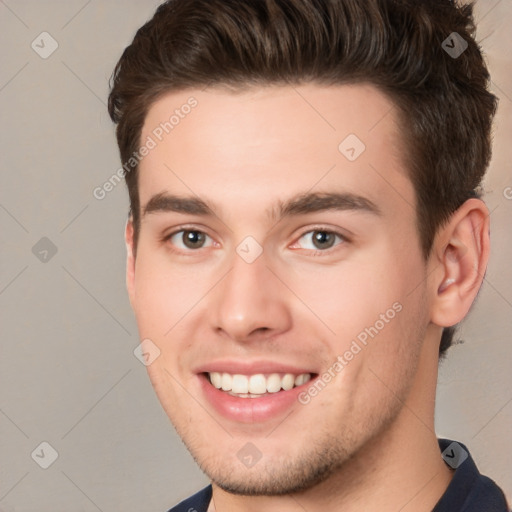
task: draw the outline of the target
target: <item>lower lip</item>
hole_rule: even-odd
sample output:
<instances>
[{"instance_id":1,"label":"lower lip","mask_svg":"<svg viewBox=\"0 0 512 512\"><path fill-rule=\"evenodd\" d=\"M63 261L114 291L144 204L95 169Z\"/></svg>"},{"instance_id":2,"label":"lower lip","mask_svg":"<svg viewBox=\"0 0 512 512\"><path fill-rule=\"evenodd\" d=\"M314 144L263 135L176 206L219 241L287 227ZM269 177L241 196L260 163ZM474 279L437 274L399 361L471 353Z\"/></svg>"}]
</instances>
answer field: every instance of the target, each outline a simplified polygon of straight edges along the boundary
<instances>
[{"instance_id":1,"label":"lower lip","mask_svg":"<svg viewBox=\"0 0 512 512\"><path fill-rule=\"evenodd\" d=\"M311 380L306 384L291 389L291 390L268 394L259 398L243 398L231 395L214 387L205 374L199 375L203 392L209 402L219 414L228 419L236 422L245 423L257 423L267 421L283 415L291 409L294 404L298 405L298 396L305 387L311 385Z\"/></svg>"}]
</instances>

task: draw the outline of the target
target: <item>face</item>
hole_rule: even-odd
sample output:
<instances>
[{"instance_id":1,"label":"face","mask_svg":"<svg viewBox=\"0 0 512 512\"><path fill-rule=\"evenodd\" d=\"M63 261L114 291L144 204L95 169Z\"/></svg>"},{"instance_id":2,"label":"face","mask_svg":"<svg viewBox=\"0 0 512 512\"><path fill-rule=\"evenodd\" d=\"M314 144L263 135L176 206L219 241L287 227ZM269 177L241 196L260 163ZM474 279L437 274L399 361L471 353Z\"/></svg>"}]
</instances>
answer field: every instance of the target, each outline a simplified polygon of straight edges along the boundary
<instances>
[{"instance_id":1,"label":"face","mask_svg":"<svg viewBox=\"0 0 512 512\"><path fill-rule=\"evenodd\" d=\"M140 142L155 141L140 164L139 187L142 211L136 261L129 257L127 282L141 340L149 339L154 354L160 355L146 368L161 404L197 462L216 485L233 493L275 495L309 488L341 470L346 462L394 424L413 384L428 317L425 306L425 267L415 222L415 194L403 164L399 131L391 102L373 87L361 85L328 87L310 85L298 87L269 87L234 93L218 90L189 90L164 96L149 109ZM168 135L161 127L178 110Z\"/></svg>"}]
</instances>

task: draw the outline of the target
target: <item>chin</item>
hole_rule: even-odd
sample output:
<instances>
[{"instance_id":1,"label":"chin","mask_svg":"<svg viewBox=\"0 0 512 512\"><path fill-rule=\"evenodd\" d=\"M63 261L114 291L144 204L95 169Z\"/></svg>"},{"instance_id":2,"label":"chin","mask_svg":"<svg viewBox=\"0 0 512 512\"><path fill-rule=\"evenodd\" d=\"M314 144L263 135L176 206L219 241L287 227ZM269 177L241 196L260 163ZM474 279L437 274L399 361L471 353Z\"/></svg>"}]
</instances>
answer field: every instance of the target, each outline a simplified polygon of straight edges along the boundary
<instances>
[{"instance_id":1,"label":"chin","mask_svg":"<svg viewBox=\"0 0 512 512\"><path fill-rule=\"evenodd\" d=\"M249 496L280 496L304 492L318 485L327 480L343 467L349 456L347 452L328 445L322 450L314 450L313 446L285 457L281 456L262 457L253 467L247 467L234 455L228 459L225 454L201 457L200 453L195 453L187 446L196 462L214 485L231 494Z\"/></svg>"}]
</instances>

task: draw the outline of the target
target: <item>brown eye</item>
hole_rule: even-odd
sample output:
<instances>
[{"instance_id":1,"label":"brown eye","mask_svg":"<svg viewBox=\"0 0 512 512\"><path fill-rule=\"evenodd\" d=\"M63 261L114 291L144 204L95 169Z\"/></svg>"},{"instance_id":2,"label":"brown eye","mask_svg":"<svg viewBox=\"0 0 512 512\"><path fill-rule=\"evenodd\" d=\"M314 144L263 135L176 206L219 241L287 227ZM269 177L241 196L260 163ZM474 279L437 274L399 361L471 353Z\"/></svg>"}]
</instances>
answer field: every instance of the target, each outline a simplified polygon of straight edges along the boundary
<instances>
[{"instance_id":1,"label":"brown eye","mask_svg":"<svg viewBox=\"0 0 512 512\"><path fill-rule=\"evenodd\" d=\"M186 247L193 249L202 247L205 241L205 234L198 231L184 231L182 237L183 242Z\"/></svg>"},{"instance_id":2,"label":"brown eye","mask_svg":"<svg viewBox=\"0 0 512 512\"><path fill-rule=\"evenodd\" d=\"M168 237L168 241L173 245L182 250L192 249L199 249L213 245L210 237L201 231L197 230L183 229L174 233Z\"/></svg>"},{"instance_id":3,"label":"brown eye","mask_svg":"<svg viewBox=\"0 0 512 512\"><path fill-rule=\"evenodd\" d=\"M301 248L316 251L327 251L335 246L347 241L345 237L339 233L327 230L316 229L305 233L299 238L299 244Z\"/></svg>"},{"instance_id":4,"label":"brown eye","mask_svg":"<svg viewBox=\"0 0 512 512\"><path fill-rule=\"evenodd\" d=\"M314 244L317 249L326 249L330 248L334 245L336 236L336 234L325 231L314 231L312 239Z\"/></svg>"}]
</instances>

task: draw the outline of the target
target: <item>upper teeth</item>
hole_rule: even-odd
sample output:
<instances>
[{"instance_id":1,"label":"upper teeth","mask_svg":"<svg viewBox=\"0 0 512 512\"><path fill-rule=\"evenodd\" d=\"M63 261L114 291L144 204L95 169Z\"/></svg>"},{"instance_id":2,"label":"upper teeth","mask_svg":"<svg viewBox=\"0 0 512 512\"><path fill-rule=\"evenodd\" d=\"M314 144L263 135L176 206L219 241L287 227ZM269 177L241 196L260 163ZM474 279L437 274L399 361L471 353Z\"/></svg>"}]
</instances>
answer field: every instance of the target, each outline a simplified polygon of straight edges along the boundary
<instances>
[{"instance_id":1,"label":"upper teeth","mask_svg":"<svg viewBox=\"0 0 512 512\"><path fill-rule=\"evenodd\" d=\"M256 394L275 393L281 390L289 390L296 386L302 385L311 379L311 375L308 373L298 375L288 374L279 374L275 373L270 375L258 374L248 376L240 374L234 374L214 372L208 373L211 383L218 389L238 394Z\"/></svg>"}]
</instances>

